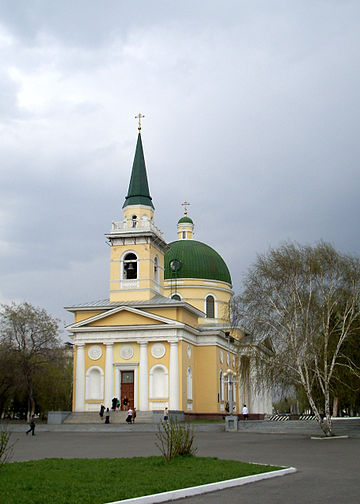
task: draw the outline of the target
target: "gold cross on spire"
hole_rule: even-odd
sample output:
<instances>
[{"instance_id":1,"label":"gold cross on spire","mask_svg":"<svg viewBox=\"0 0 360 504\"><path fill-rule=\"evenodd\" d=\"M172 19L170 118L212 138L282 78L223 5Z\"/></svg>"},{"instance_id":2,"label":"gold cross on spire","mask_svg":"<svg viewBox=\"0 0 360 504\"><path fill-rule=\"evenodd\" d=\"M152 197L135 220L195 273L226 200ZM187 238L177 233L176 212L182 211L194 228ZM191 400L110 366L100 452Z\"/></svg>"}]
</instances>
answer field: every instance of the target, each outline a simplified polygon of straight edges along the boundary
<instances>
[{"instance_id":1,"label":"gold cross on spire","mask_svg":"<svg viewBox=\"0 0 360 504\"><path fill-rule=\"evenodd\" d=\"M187 216L187 206L190 206L190 203L185 200L185 202L181 204L181 205L185 207L184 211L184 215Z\"/></svg>"},{"instance_id":2,"label":"gold cross on spire","mask_svg":"<svg viewBox=\"0 0 360 504\"><path fill-rule=\"evenodd\" d=\"M137 120L138 118L138 130L140 134L141 128L141 119L145 117L145 116L140 113L136 116L135 117Z\"/></svg>"}]
</instances>

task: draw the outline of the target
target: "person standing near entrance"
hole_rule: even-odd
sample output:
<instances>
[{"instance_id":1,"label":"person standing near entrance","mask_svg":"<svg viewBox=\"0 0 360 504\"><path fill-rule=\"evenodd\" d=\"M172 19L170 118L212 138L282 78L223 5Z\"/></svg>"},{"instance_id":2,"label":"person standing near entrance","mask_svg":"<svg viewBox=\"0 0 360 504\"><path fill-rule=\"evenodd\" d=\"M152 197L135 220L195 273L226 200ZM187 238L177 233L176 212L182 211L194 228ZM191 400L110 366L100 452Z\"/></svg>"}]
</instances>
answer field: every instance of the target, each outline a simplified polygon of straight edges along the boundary
<instances>
[{"instance_id":1,"label":"person standing near entrance","mask_svg":"<svg viewBox=\"0 0 360 504\"><path fill-rule=\"evenodd\" d=\"M249 416L249 412L247 407L245 403L242 410L244 420L248 420Z\"/></svg>"},{"instance_id":2,"label":"person standing near entrance","mask_svg":"<svg viewBox=\"0 0 360 504\"><path fill-rule=\"evenodd\" d=\"M127 396L125 394L123 401L123 409L126 410L128 406L129 402L129 400Z\"/></svg>"},{"instance_id":3,"label":"person standing near entrance","mask_svg":"<svg viewBox=\"0 0 360 504\"><path fill-rule=\"evenodd\" d=\"M165 407L164 412L164 414L163 419L164 423L168 423L169 417L168 407Z\"/></svg>"},{"instance_id":4,"label":"person standing near entrance","mask_svg":"<svg viewBox=\"0 0 360 504\"><path fill-rule=\"evenodd\" d=\"M129 407L127 415L126 422L131 424L132 422L133 415L133 411L131 407Z\"/></svg>"}]
</instances>

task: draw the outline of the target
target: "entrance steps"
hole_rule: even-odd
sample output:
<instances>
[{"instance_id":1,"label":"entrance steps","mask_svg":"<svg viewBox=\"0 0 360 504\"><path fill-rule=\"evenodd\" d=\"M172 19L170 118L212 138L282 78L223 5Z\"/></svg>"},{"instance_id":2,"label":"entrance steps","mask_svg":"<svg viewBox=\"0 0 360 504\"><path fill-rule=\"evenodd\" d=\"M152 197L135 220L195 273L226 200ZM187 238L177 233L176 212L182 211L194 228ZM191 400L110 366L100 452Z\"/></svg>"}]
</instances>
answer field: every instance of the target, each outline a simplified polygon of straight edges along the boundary
<instances>
[{"instance_id":1,"label":"entrance steps","mask_svg":"<svg viewBox=\"0 0 360 504\"><path fill-rule=\"evenodd\" d=\"M105 412L103 418L100 417L98 412L73 412L64 420L63 424L103 424L105 421ZM138 411L137 409L135 423L144 424L151 424L154 422L153 417L153 411ZM110 423L115 424L126 424L127 411L114 411L110 410Z\"/></svg>"}]
</instances>

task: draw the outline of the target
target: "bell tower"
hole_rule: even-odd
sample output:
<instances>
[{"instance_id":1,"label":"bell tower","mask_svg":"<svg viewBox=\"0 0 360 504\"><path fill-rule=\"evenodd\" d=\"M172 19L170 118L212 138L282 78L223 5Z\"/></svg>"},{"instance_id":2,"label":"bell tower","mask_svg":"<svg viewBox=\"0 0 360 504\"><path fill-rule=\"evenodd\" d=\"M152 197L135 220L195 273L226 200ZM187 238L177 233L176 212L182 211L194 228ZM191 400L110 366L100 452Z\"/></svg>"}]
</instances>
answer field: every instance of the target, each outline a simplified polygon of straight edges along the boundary
<instances>
[{"instance_id":1,"label":"bell tower","mask_svg":"<svg viewBox=\"0 0 360 504\"><path fill-rule=\"evenodd\" d=\"M115 302L149 300L157 294L164 294L164 253L169 248L164 239L163 234L154 224L154 207L149 189L141 135L141 120L144 116L140 114L135 117L139 119L138 134L137 142L128 191L123 206L123 219L119 222L113 222L111 231L106 235L110 244L110 301Z\"/></svg>"}]
</instances>

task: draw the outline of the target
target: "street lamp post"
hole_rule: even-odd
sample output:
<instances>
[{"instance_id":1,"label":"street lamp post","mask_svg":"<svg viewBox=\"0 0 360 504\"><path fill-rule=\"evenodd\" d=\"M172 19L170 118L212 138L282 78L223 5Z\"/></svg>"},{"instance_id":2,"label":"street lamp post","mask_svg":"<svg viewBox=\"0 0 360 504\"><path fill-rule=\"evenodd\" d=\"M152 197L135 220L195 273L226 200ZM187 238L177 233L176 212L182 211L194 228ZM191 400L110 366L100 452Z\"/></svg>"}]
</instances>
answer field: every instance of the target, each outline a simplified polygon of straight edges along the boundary
<instances>
[{"instance_id":1,"label":"street lamp post","mask_svg":"<svg viewBox=\"0 0 360 504\"><path fill-rule=\"evenodd\" d=\"M238 417L233 414L234 407L233 404L233 384L239 382L236 378L237 374L230 369L229 369L224 373L225 381L226 385L227 383L228 388L229 410L229 414L225 418L225 431L237 431Z\"/></svg>"}]
</instances>

